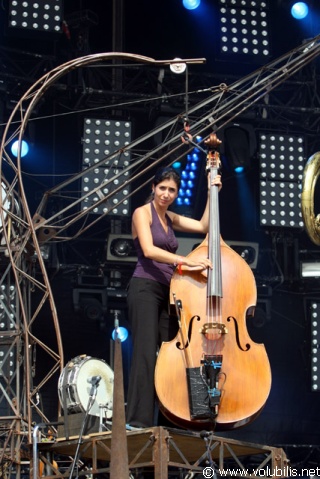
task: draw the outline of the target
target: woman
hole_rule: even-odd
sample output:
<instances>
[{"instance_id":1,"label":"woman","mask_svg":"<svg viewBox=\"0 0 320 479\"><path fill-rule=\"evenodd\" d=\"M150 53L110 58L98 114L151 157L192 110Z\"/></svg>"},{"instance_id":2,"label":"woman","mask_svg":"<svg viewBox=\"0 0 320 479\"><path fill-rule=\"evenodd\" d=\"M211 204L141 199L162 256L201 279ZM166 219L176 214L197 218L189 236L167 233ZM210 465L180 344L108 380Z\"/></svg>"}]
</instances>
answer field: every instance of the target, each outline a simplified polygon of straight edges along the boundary
<instances>
[{"instance_id":1,"label":"woman","mask_svg":"<svg viewBox=\"0 0 320 479\"><path fill-rule=\"evenodd\" d=\"M170 341L176 336L178 326L176 321L169 317L169 293L170 283L174 269L179 264L198 269L205 269L211 267L211 262L206 258L195 261L176 255L178 244L174 231L206 234L209 226L209 207L207 202L202 218L197 220L177 214L167 210L178 196L180 184L180 178L176 171L171 168L162 168L156 174L153 182L151 201L135 210L132 219L132 232L134 243L137 253L138 261L129 285L127 299L129 320L131 325L133 338L133 348L132 363L128 390L127 413L127 423L133 427L151 427L157 424L154 408L155 401L154 374L157 351L163 341ZM219 175L212 181L216 186L221 186L221 179Z\"/></svg>"}]
</instances>

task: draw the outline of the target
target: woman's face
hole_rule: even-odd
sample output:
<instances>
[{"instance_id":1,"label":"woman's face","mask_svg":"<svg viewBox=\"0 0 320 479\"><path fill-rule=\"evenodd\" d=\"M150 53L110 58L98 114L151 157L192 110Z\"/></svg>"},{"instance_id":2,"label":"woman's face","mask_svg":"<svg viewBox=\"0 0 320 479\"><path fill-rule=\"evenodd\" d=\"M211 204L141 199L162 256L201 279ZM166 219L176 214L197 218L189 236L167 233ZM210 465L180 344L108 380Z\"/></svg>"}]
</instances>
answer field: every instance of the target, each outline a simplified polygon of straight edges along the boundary
<instances>
[{"instance_id":1,"label":"woman's face","mask_svg":"<svg viewBox=\"0 0 320 479\"><path fill-rule=\"evenodd\" d=\"M159 206L163 207L167 207L171 205L178 195L178 188L176 182L172 179L166 179L159 183L153 188L154 196L154 200Z\"/></svg>"}]
</instances>

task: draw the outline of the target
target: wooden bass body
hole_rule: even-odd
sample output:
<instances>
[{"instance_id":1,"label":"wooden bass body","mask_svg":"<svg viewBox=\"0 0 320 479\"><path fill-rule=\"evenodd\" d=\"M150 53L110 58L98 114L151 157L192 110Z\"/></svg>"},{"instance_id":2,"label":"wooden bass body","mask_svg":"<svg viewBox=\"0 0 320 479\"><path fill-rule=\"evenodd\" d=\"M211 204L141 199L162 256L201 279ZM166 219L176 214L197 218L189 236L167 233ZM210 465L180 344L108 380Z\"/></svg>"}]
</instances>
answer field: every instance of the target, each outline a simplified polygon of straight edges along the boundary
<instances>
[{"instance_id":1,"label":"wooden bass body","mask_svg":"<svg viewBox=\"0 0 320 479\"><path fill-rule=\"evenodd\" d=\"M269 361L264 345L253 342L247 331L246 322L248 312L253 311L256 303L256 283L251 269L242 257L221 240L222 297L208 303L207 298L207 272L191 271L184 267L174 273L171 284L170 299L172 303L181 301L180 330L175 339L162 345L158 357L155 372L155 386L161 409L165 416L176 425L189 429L227 430L242 426L252 421L260 412L266 403L271 387L271 373ZM221 359L221 369L218 376L219 403L216 418L192 418L190 414L190 394L188 390L187 368L203 368L202 358L207 356ZM208 238L191 253L194 257L208 254Z\"/></svg>"}]
</instances>

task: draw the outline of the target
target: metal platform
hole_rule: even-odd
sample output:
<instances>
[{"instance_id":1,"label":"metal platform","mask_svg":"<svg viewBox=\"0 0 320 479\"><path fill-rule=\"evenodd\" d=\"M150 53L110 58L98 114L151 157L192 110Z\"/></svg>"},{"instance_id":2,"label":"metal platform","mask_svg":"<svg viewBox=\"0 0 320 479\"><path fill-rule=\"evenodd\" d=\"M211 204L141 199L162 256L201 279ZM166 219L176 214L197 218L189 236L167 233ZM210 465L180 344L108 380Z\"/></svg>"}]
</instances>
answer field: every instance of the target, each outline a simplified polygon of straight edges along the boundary
<instances>
[{"instance_id":1,"label":"metal platform","mask_svg":"<svg viewBox=\"0 0 320 479\"><path fill-rule=\"evenodd\" d=\"M205 468L210 466L214 467L217 476L251 478L256 477L285 477L289 476L288 460L283 450L279 448L233 440L219 437L210 433L205 434L162 427L155 427L127 433L128 457L129 468L132 475L137 471L147 468L153 471L155 479L165 479L169 477L193 477L197 473L202 475ZM77 477L93 474L102 474L108 478L111 447L112 431L101 433L95 433L83 437L80 448L80 455L82 466L77 472ZM75 436L68 439L59 438L53 443L42 443L38 445L40 459L52 470L52 475L45 474L48 477L60 478L69 477L68 471L61 471L57 466L60 458L74 456L79 438Z\"/></svg>"}]
</instances>

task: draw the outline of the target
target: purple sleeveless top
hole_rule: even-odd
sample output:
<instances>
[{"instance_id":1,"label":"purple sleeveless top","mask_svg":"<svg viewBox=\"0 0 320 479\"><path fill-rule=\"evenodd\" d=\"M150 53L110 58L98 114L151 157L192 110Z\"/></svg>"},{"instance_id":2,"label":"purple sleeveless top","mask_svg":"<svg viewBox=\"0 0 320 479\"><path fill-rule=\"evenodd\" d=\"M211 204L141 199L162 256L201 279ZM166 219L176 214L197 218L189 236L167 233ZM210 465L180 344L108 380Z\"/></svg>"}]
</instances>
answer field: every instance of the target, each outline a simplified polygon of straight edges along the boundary
<instances>
[{"instance_id":1,"label":"purple sleeveless top","mask_svg":"<svg viewBox=\"0 0 320 479\"><path fill-rule=\"evenodd\" d=\"M141 248L138 237L134 239L134 244L137 254L138 260L132 277L144 278L153 280L169 286L173 273L174 265L155 261L145 257ZM164 230L152 201L151 203L152 222L150 226L154 245L164 250L175 253L178 247L178 242L175 236L172 226L172 222L169 216L167 214L166 216L168 228L168 233Z\"/></svg>"}]
</instances>

